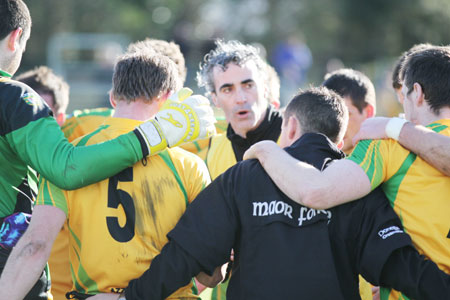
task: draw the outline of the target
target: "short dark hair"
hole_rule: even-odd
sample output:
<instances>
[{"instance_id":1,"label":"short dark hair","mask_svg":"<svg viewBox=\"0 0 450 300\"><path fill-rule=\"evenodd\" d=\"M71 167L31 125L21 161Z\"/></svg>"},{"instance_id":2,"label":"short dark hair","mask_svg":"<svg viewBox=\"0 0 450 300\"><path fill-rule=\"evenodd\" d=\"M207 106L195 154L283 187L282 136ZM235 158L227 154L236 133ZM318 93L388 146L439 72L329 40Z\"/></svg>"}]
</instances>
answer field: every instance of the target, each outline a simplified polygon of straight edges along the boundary
<instances>
[{"instance_id":1,"label":"short dark hair","mask_svg":"<svg viewBox=\"0 0 450 300\"><path fill-rule=\"evenodd\" d=\"M357 108L360 113L370 104L376 109L376 99L374 86L370 79L364 74L362 72L346 68L345 69L341 69L325 75L325 80L322 85L336 92L342 97L349 97L351 100L353 105Z\"/></svg>"},{"instance_id":2,"label":"short dark hair","mask_svg":"<svg viewBox=\"0 0 450 300\"><path fill-rule=\"evenodd\" d=\"M400 57L397 60L394 66L392 73L392 87L396 90L401 88L402 86L402 79L400 75L400 71L403 64L407 56L416 51L417 51L433 47L433 45L428 43L420 43L422 44L417 44L412 47L408 50L402 53Z\"/></svg>"},{"instance_id":3,"label":"short dark hair","mask_svg":"<svg viewBox=\"0 0 450 300\"><path fill-rule=\"evenodd\" d=\"M31 27L31 17L28 8L25 3L21 0L0 0L0 40L4 39L10 33L18 28L22 28L24 34L20 37L28 36L28 32Z\"/></svg>"},{"instance_id":4,"label":"short dark hair","mask_svg":"<svg viewBox=\"0 0 450 300\"><path fill-rule=\"evenodd\" d=\"M325 87L314 87L303 91L301 90L288 104L284 113L284 117L286 120L293 115L298 119L303 134L308 133L322 133L335 143L341 142L346 130L348 121L348 111L343 99L335 92Z\"/></svg>"},{"instance_id":5,"label":"short dark hair","mask_svg":"<svg viewBox=\"0 0 450 300\"><path fill-rule=\"evenodd\" d=\"M168 57L176 64L180 80L182 85L185 83L187 70L186 69L184 56L180 49L179 45L172 41L168 42L168 41L156 39L146 38L146 39L132 43L128 46L127 51L128 53L135 52L143 50L153 50Z\"/></svg>"},{"instance_id":6,"label":"short dark hair","mask_svg":"<svg viewBox=\"0 0 450 300\"><path fill-rule=\"evenodd\" d=\"M425 100L435 114L439 114L441 108L446 107L450 107L450 47L436 47L429 48L411 53L405 60L401 70L401 76L408 91L408 95L413 89L414 82L420 84L424 95Z\"/></svg>"},{"instance_id":7,"label":"short dark hair","mask_svg":"<svg viewBox=\"0 0 450 300\"><path fill-rule=\"evenodd\" d=\"M114 68L112 94L116 100L124 100L128 102L135 101L136 98L144 97L148 102L166 92L177 89L178 77L175 63L166 56L152 51L140 51L133 53L127 53L118 58L118 60Z\"/></svg>"},{"instance_id":8,"label":"short dark hair","mask_svg":"<svg viewBox=\"0 0 450 300\"><path fill-rule=\"evenodd\" d=\"M65 80L61 77L56 75L51 69L45 66L40 66L25 72L16 77L15 79L28 85L39 94L47 93L52 95L54 101L53 106L56 113L65 113L69 102L69 86Z\"/></svg>"}]
</instances>

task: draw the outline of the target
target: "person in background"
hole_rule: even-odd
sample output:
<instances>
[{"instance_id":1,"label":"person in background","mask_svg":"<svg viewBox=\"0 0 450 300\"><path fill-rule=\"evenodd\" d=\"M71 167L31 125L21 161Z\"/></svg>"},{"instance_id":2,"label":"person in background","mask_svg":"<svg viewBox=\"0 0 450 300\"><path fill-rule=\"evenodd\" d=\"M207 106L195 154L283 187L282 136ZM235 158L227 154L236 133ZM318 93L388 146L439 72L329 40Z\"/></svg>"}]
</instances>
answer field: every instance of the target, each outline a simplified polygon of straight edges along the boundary
<instances>
[{"instance_id":1,"label":"person in background","mask_svg":"<svg viewBox=\"0 0 450 300\"><path fill-rule=\"evenodd\" d=\"M367 76L360 72L352 69L341 69L325 75L325 80L322 85L338 93L344 100L349 112L349 120L346 132L343 140L344 144L342 149L345 154L350 154L353 149L352 139L359 129L363 121L374 116L376 112L376 100L375 89L371 81Z\"/></svg>"}]
</instances>

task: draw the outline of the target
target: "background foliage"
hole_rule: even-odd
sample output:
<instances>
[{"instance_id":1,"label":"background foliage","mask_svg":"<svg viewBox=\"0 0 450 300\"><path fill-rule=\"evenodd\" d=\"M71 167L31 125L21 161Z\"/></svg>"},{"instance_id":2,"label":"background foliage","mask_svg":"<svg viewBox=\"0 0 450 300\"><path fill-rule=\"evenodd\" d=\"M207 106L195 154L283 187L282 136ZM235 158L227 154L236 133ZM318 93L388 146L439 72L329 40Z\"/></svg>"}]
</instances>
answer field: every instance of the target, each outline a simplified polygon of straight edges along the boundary
<instances>
[{"instance_id":1,"label":"background foliage","mask_svg":"<svg viewBox=\"0 0 450 300\"><path fill-rule=\"evenodd\" d=\"M123 34L133 41L147 37L172 40L180 44L187 59L188 71L188 85L195 88L194 76L201 58L212 47L214 38L235 39L260 45L269 60L277 44L292 37L302 40L311 50L313 62L308 72L308 79L303 85L320 84L326 71L339 66L351 67L364 71L377 86L378 100L393 97L393 93L389 90L389 74L392 64L401 53L417 43L426 42L442 45L450 42L450 2L445 0L241 0L58 0L25 0L30 9L33 20L32 33L20 71L48 62L48 42L55 34L64 32L109 33Z\"/></svg>"}]
</instances>

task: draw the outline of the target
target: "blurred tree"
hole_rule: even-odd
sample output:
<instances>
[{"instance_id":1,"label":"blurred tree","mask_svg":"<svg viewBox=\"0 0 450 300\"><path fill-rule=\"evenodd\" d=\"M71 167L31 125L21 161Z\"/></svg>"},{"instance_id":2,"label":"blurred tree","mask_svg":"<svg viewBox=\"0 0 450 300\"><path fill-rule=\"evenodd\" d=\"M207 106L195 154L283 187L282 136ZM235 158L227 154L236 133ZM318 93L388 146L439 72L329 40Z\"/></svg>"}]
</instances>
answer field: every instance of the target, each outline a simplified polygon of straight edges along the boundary
<instances>
[{"instance_id":1,"label":"blurred tree","mask_svg":"<svg viewBox=\"0 0 450 300\"><path fill-rule=\"evenodd\" d=\"M46 48L49 37L58 32L93 32L122 33L134 40L150 37L172 40L180 43L186 56L189 69L188 82L192 84L194 75L200 59L211 48L213 38L238 39L244 42L256 42L264 46L269 58L277 43L293 35L303 40L310 47L313 57L313 65L308 75L308 80L313 83L320 83L326 70L326 65L343 65L356 68L380 60L391 61L414 44L422 42L428 42L436 44L447 44L450 40L450 2L446 0L316 0L312 1L302 0L161 0L43 0L37 1L25 0L29 6L34 23L30 42L22 65L23 69L46 63Z\"/></svg>"}]
</instances>

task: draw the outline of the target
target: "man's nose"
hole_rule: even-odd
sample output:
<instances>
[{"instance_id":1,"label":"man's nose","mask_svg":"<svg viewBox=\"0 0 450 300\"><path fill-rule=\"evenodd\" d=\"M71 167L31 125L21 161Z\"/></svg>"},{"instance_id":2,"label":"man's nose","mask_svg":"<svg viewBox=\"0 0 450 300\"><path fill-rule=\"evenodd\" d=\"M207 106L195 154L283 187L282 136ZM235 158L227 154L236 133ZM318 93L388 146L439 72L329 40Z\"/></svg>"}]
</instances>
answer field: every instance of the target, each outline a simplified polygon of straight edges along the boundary
<instances>
[{"instance_id":1,"label":"man's nose","mask_svg":"<svg viewBox=\"0 0 450 300\"><path fill-rule=\"evenodd\" d=\"M243 89L239 88L238 90L237 88L236 99L236 103L240 104L248 102L247 101L247 96L245 92L244 93Z\"/></svg>"}]
</instances>

